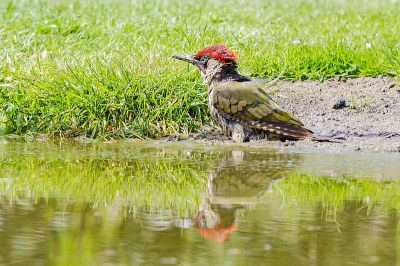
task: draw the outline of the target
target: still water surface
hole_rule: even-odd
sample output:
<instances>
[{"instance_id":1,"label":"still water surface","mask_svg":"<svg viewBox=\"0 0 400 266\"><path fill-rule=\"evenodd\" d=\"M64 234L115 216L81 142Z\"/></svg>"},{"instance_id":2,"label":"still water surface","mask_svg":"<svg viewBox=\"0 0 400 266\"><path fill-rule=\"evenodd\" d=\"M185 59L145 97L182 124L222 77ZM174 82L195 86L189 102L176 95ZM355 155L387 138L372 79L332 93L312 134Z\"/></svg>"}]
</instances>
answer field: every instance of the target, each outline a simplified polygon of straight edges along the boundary
<instances>
[{"instance_id":1,"label":"still water surface","mask_svg":"<svg viewBox=\"0 0 400 266\"><path fill-rule=\"evenodd\" d=\"M395 153L307 153L270 150L254 150L238 147L203 147L193 142L165 143L137 143L125 141L111 143L97 142L27 142L3 137L0 141L0 265L396 265L400 258L398 212L400 208L400 173L399 169L400 155Z\"/></svg>"}]
</instances>

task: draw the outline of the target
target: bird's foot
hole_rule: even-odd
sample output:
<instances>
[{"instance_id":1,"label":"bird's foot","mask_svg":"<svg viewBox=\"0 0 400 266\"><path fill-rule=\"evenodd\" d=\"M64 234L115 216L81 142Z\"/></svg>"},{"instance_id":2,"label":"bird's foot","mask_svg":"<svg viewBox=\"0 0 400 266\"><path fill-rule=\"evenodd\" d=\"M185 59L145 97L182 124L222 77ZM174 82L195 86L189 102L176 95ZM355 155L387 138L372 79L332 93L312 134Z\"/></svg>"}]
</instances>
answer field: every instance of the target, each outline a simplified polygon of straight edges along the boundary
<instances>
[{"instance_id":1,"label":"bird's foot","mask_svg":"<svg viewBox=\"0 0 400 266\"><path fill-rule=\"evenodd\" d=\"M239 131L233 131L232 134L232 138L234 142L239 143L243 143L245 139L245 134L243 132Z\"/></svg>"}]
</instances>

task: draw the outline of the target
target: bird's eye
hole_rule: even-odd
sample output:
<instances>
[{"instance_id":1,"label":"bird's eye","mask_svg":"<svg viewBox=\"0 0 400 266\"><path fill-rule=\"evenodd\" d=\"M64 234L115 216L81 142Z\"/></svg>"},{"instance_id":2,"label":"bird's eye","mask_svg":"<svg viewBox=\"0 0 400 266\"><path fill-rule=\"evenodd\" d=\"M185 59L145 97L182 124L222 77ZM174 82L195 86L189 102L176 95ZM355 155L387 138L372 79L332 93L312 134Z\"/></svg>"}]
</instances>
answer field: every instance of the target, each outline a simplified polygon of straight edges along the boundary
<instances>
[{"instance_id":1,"label":"bird's eye","mask_svg":"<svg viewBox=\"0 0 400 266\"><path fill-rule=\"evenodd\" d=\"M200 59L200 62L204 65L206 65L207 61L208 61L207 58L203 57Z\"/></svg>"}]
</instances>

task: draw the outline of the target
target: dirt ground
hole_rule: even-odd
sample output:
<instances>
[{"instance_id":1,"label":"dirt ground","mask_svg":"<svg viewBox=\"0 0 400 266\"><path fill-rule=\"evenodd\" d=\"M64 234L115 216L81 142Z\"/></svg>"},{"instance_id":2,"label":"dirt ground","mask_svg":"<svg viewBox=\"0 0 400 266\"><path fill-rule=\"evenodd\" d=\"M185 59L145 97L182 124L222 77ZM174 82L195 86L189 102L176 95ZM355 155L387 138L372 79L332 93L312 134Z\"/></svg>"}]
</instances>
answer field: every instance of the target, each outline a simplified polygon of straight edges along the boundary
<instances>
[{"instance_id":1,"label":"dirt ground","mask_svg":"<svg viewBox=\"0 0 400 266\"><path fill-rule=\"evenodd\" d=\"M328 137L338 142L318 142L309 140L289 141L284 142L260 140L239 144L234 143L231 139L221 135L221 130L205 128L203 133L197 135L189 136L189 139L194 139L202 142L206 145L214 145L219 144L249 146L255 148L272 148L277 147L284 150L297 149L303 150L318 149L336 151L357 150L380 151L400 152L400 86L397 81L387 77L369 78L363 77L355 79L345 79L337 78L328 80L324 83L314 82L297 82L283 81L267 88L275 102L284 110L290 112L296 116L304 123L306 128L311 129L318 136ZM178 140L170 136L168 140Z\"/></svg>"}]
</instances>

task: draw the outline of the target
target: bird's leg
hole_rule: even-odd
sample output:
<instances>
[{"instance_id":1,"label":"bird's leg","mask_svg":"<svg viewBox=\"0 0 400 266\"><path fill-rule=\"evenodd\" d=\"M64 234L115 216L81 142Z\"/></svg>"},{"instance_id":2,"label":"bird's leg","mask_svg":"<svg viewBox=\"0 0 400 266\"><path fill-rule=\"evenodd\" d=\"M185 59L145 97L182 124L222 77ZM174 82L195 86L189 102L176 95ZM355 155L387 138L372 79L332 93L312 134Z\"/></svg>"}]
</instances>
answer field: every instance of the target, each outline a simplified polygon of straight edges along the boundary
<instances>
[{"instance_id":1,"label":"bird's leg","mask_svg":"<svg viewBox=\"0 0 400 266\"><path fill-rule=\"evenodd\" d=\"M229 124L232 136L232 140L237 143L242 143L245 141L246 137L245 133L244 132L244 128L241 124L230 121L230 123Z\"/></svg>"},{"instance_id":2,"label":"bird's leg","mask_svg":"<svg viewBox=\"0 0 400 266\"><path fill-rule=\"evenodd\" d=\"M232 138L234 142L239 143L243 143L245 139L245 133L244 135L243 131L235 130L236 131L232 131Z\"/></svg>"},{"instance_id":3,"label":"bird's leg","mask_svg":"<svg viewBox=\"0 0 400 266\"><path fill-rule=\"evenodd\" d=\"M222 125L222 129L224 136L228 137L231 136L231 131L229 129L228 125Z\"/></svg>"}]
</instances>

